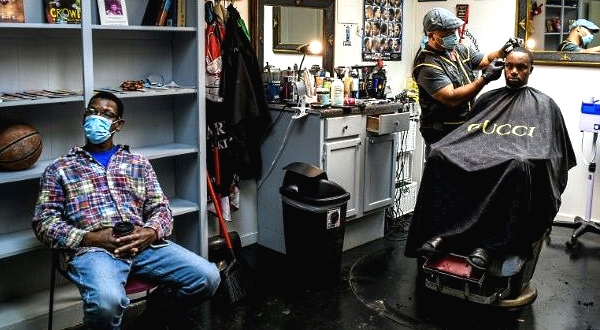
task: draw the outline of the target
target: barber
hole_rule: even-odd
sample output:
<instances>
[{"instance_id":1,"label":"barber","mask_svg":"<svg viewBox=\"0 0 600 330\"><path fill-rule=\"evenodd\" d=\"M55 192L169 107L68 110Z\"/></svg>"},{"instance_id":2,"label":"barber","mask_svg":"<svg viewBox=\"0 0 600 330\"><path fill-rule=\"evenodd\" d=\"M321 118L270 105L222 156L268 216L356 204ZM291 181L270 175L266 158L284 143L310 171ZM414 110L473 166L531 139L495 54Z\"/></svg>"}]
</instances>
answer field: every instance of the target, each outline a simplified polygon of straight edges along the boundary
<instances>
[{"instance_id":1,"label":"barber","mask_svg":"<svg viewBox=\"0 0 600 330\"><path fill-rule=\"evenodd\" d=\"M413 67L413 77L417 83L419 90L419 101L421 109L421 118L420 131L426 146L426 156L429 152L430 145L438 141L465 121L477 94L490 82L499 78L504 67L503 62L498 60L505 57L507 53L520 44L516 38L510 38L501 49L487 54L478 51L459 43L458 29L465 23L446 8L434 8L425 14L423 21L423 26L426 37L426 43L416 55ZM482 69L483 72L479 78L476 71Z\"/></svg>"},{"instance_id":2,"label":"barber","mask_svg":"<svg viewBox=\"0 0 600 330\"><path fill-rule=\"evenodd\" d=\"M600 29L597 25L592 22L585 19L578 19L572 23L569 28L569 35L558 45L557 50L560 51L574 52L591 53L596 53L600 52L600 46L588 47L594 37L594 34L598 33Z\"/></svg>"}]
</instances>

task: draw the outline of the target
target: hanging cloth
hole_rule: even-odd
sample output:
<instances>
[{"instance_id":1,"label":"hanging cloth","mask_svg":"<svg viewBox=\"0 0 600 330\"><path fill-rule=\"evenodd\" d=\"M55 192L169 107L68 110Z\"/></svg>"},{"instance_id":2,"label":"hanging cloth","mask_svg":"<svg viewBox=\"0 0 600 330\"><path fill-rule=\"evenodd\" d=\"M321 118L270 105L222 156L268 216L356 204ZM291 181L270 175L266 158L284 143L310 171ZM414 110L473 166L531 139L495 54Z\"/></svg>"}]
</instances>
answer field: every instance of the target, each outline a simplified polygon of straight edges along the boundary
<instances>
[{"instance_id":1,"label":"hanging cloth","mask_svg":"<svg viewBox=\"0 0 600 330\"><path fill-rule=\"evenodd\" d=\"M214 10L215 14L223 24L225 24L227 20L227 12L224 6L222 5L221 0L216 0L216 2L214 5Z\"/></svg>"},{"instance_id":2,"label":"hanging cloth","mask_svg":"<svg viewBox=\"0 0 600 330\"><path fill-rule=\"evenodd\" d=\"M214 5L212 1L210 0L209 0L205 2L205 19L206 23L210 25L211 24L215 21L217 17L215 12L214 9Z\"/></svg>"},{"instance_id":3,"label":"hanging cloth","mask_svg":"<svg viewBox=\"0 0 600 330\"><path fill-rule=\"evenodd\" d=\"M245 23L236 8L230 4L227 9L228 13L228 19L226 25L227 34L223 43L223 73L221 87L224 106L222 108L227 114L232 136L232 147L236 155L235 170L240 179L255 179L260 177L262 163L261 159L260 142L266 133L271 121L265 96L262 78L262 64L259 64L254 50L251 44Z\"/></svg>"},{"instance_id":4,"label":"hanging cloth","mask_svg":"<svg viewBox=\"0 0 600 330\"><path fill-rule=\"evenodd\" d=\"M222 73L222 42L225 36L225 28L218 15L215 14L212 1L205 2L205 10L207 26L205 32L205 52L206 74L205 90L206 94L206 98L214 102L223 102L223 98L219 95Z\"/></svg>"}]
</instances>

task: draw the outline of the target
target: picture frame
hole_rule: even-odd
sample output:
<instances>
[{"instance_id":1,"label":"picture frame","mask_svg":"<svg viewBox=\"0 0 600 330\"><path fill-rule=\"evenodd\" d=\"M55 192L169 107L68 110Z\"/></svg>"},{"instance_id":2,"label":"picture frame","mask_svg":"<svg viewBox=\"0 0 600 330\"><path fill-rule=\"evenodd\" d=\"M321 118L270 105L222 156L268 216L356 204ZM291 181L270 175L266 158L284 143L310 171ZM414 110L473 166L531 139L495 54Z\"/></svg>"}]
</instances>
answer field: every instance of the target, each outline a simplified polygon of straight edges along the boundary
<instances>
[{"instance_id":1,"label":"picture frame","mask_svg":"<svg viewBox=\"0 0 600 330\"><path fill-rule=\"evenodd\" d=\"M81 0L44 0L44 10L46 18L46 23L57 24L81 24Z\"/></svg>"},{"instance_id":2,"label":"picture frame","mask_svg":"<svg viewBox=\"0 0 600 330\"><path fill-rule=\"evenodd\" d=\"M98 7L100 20L100 25L116 25L127 26L128 24L127 10L125 0L97 0Z\"/></svg>"},{"instance_id":3,"label":"picture frame","mask_svg":"<svg viewBox=\"0 0 600 330\"><path fill-rule=\"evenodd\" d=\"M5 0L0 2L0 22L17 23L25 23L25 18L23 4L23 0Z\"/></svg>"},{"instance_id":4,"label":"picture frame","mask_svg":"<svg viewBox=\"0 0 600 330\"><path fill-rule=\"evenodd\" d=\"M368 62L381 60L390 61L402 61L402 55L403 23L404 0L365 0L363 4L364 8L361 51L362 55L362 61Z\"/></svg>"}]
</instances>

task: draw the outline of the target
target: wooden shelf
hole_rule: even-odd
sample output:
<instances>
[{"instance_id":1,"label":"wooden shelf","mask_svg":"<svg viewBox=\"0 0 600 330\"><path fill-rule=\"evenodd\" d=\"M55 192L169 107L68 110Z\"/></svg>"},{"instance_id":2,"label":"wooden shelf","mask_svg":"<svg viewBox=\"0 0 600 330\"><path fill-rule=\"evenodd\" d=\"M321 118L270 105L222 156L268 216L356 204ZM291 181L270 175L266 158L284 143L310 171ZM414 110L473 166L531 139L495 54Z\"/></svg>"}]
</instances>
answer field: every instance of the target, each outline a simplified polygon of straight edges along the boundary
<instances>
[{"instance_id":1,"label":"wooden shelf","mask_svg":"<svg viewBox=\"0 0 600 330\"><path fill-rule=\"evenodd\" d=\"M26 100L4 101L0 102L0 108L7 107L12 107L33 105L54 104L66 103L71 102L84 102L83 96L68 96L70 97L50 98L41 98L33 100Z\"/></svg>"},{"instance_id":2,"label":"wooden shelf","mask_svg":"<svg viewBox=\"0 0 600 330\"><path fill-rule=\"evenodd\" d=\"M25 253L43 247L41 243L35 236L32 229L22 231L0 235L0 259L2 259L16 255Z\"/></svg>"},{"instance_id":3,"label":"wooden shelf","mask_svg":"<svg viewBox=\"0 0 600 330\"><path fill-rule=\"evenodd\" d=\"M38 23L0 23L0 27L2 30L11 29L19 30L34 29L53 30L51 29L60 30L81 30L81 24L60 24Z\"/></svg>"},{"instance_id":4,"label":"wooden shelf","mask_svg":"<svg viewBox=\"0 0 600 330\"><path fill-rule=\"evenodd\" d=\"M156 159L196 153L199 150L195 146L178 143L172 143L170 144L134 148L131 148L133 152L139 153L145 156L149 159ZM19 171L0 172L0 184L5 183L14 182L32 179L36 179L40 177L45 169L53 160L39 160L30 168L25 170Z\"/></svg>"},{"instance_id":5,"label":"wooden shelf","mask_svg":"<svg viewBox=\"0 0 600 330\"><path fill-rule=\"evenodd\" d=\"M0 291L0 329L24 330L45 328L47 317L49 271L45 264L44 245L36 238L30 225L33 207L37 198L38 182L46 167L55 159L66 153L74 145L84 143L81 127L82 113L86 101L98 90L114 89L125 105L128 124L116 142L131 145L132 151L141 154L152 161L164 191L170 199L171 212L175 217L177 232L173 236L174 241L198 254L206 254L205 231L209 231L205 210L206 204L204 193L199 191L205 179L206 163L203 147L206 127L204 108L205 63L203 49L204 9L202 3L187 1L185 7L187 26L119 26L99 25L98 0L81 2L81 24L45 24L44 1L28 1L24 8L26 23L0 23L0 40L6 48L0 70L0 93L19 92L32 89L62 89L78 90L83 94L57 98L22 99L0 102L0 120L26 122L36 127L43 136L43 150L40 159L29 169L18 171L0 171L0 189L7 197L0 204L0 213L4 230L0 230L0 264L11 271L0 274L0 283L19 283ZM79 295L74 287L67 285L58 289L67 293L66 303L61 306L62 298L58 298L54 315L55 329L67 328L81 322L82 313ZM144 79L150 74L162 75L165 85L172 81L180 87L165 89L152 88L131 92L119 91L122 81ZM145 1L127 1L129 24L140 24L147 5ZM23 273L31 278L23 279ZM12 191L19 192L10 197Z\"/></svg>"},{"instance_id":6,"label":"wooden shelf","mask_svg":"<svg viewBox=\"0 0 600 330\"><path fill-rule=\"evenodd\" d=\"M104 25L92 25L92 29L96 31L136 31L159 32L196 32L198 28L194 27L179 27L157 26L146 26L134 25L126 26Z\"/></svg>"},{"instance_id":7,"label":"wooden shelf","mask_svg":"<svg viewBox=\"0 0 600 330\"><path fill-rule=\"evenodd\" d=\"M179 87L181 88L157 89L146 89L142 91L110 91L117 95L121 98L132 98L153 97L168 96L188 94L197 94L197 87Z\"/></svg>"},{"instance_id":8,"label":"wooden shelf","mask_svg":"<svg viewBox=\"0 0 600 330\"><path fill-rule=\"evenodd\" d=\"M0 329L46 329L48 309L49 290L44 290L20 298L16 300L0 303ZM56 330L60 328L82 322L82 305L81 298L77 289L74 285L70 284L57 285L55 292L54 317Z\"/></svg>"},{"instance_id":9,"label":"wooden shelf","mask_svg":"<svg viewBox=\"0 0 600 330\"><path fill-rule=\"evenodd\" d=\"M31 229L5 234L0 234L0 259L2 259L32 251L43 247L42 243L36 238L32 230ZM194 212L199 210L199 205L193 202L175 198L170 201L173 216L177 216Z\"/></svg>"}]
</instances>

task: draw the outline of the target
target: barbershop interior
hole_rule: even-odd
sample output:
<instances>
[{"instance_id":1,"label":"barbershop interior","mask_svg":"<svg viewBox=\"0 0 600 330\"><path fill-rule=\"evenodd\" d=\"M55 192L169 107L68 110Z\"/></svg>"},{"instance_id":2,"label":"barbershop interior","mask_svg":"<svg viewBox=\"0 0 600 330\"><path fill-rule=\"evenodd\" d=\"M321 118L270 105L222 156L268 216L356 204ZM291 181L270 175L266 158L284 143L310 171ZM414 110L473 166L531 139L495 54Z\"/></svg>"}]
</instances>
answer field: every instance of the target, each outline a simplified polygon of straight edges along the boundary
<instances>
[{"instance_id":1,"label":"barbershop interior","mask_svg":"<svg viewBox=\"0 0 600 330\"><path fill-rule=\"evenodd\" d=\"M600 129L600 91L594 82L600 75L600 0L161 0L24 1L0 1L0 209L0 330L168 329L237 330L295 329L600 330L600 203L600 185L595 178L598 133ZM206 261L219 280L204 298L186 300L185 310L159 299L184 285L138 272L141 257L168 247L192 251L188 259ZM85 293L102 293L115 279L101 276L95 291L74 283L75 261L91 253L106 255L129 268L119 278L121 300L108 325L94 325L98 304ZM97 224L116 250L89 245L92 230L80 218L95 200L82 194L94 180L82 176L69 183L55 161L75 147L108 184L104 199L113 204L103 214L108 220ZM152 169L142 177L115 178L87 147L114 143L121 153L141 154ZM161 196L148 195L146 180L156 180L168 204L162 215L172 228L155 228L145 210ZM133 232L119 238L115 226L129 221L120 210L143 209ZM87 120L119 116L105 127L107 137L95 143ZM118 206L114 185L146 184L145 189L125 193L136 203ZM147 229L154 238L122 257L115 251L140 241ZM136 175L126 165L121 163L116 174ZM164 322L172 311L182 320ZM149 316L157 323L139 320Z\"/></svg>"}]
</instances>

